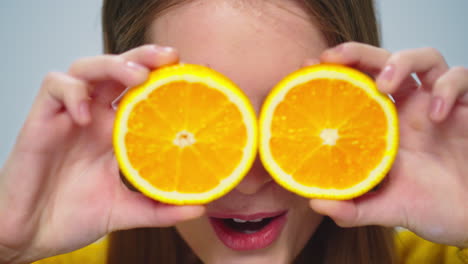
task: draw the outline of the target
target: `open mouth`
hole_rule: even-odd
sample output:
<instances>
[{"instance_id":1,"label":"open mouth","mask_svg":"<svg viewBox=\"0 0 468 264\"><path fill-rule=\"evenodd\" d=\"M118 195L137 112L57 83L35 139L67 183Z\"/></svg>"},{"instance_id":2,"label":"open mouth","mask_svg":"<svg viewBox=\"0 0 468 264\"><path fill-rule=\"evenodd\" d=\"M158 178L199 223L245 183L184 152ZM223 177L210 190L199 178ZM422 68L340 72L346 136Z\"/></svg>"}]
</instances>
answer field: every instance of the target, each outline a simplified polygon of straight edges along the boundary
<instances>
[{"instance_id":1,"label":"open mouth","mask_svg":"<svg viewBox=\"0 0 468 264\"><path fill-rule=\"evenodd\" d=\"M264 216L259 215L254 217L250 216L222 217L210 217L210 222L213 227L215 232L220 240L229 248L240 251L261 249L266 247L273 243L279 235L286 221L286 213L285 211L277 213L263 214Z\"/></svg>"},{"instance_id":2,"label":"open mouth","mask_svg":"<svg viewBox=\"0 0 468 264\"><path fill-rule=\"evenodd\" d=\"M239 232L247 234L251 234L259 231L269 224L272 220L274 218L270 217L272 218L261 218L249 221L235 218L223 219L222 220L227 227L237 232Z\"/></svg>"}]
</instances>

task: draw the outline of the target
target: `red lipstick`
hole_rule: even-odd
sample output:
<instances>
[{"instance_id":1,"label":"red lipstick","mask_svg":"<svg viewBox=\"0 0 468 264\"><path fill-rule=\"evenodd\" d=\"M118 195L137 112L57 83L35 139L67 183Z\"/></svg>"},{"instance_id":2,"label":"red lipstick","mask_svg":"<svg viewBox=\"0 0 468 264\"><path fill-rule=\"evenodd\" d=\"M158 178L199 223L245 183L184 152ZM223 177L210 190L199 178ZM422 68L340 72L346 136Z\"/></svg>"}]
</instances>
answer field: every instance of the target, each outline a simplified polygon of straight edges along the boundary
<instances>
[{"instance_id":1,"label":"red lipstick","mask_svg":"<svg viewBox=\"0 0 468 264\"><path fill-rule=\"evenodd\" d=\"M280 234L287 219L287 211L280 211L282 212L263 213L259 213L247 215L233 214L210 214L210 222L218 238L229 248L239 251L255 250L265 248L274 242Z\"/></svg>"}]
</instances>

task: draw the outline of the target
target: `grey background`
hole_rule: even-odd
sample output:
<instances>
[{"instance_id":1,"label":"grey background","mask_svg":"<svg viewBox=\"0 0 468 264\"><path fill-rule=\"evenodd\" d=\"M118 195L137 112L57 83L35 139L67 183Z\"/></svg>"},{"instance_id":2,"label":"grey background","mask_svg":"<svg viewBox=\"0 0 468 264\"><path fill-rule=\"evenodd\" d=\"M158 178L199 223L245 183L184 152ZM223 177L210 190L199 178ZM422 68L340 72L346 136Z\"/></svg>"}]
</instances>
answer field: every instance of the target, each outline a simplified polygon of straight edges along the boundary
<instances>
[{"instance_id":1,"label":"grey background","mask_svg":"<svg viewBox=\"0 0 468 264\"><path fill-rule=\"evenodd\" d=\"M50 71L65 71L76 58L101 54L100 17L101 0L66 1L62 0L16 0L12 1L0 0L0 49L2 61L0 65L1 80L0 103L0 167L4 163L27 114L44 75ZM468 19L466 15L468 8L468 0L377 0L383 36L383 46L392 51L411 48L431 46L440 50L444 55L451 66L461 65L468 66L468 39L467 32Z\"/></svg>"}]
</instances>

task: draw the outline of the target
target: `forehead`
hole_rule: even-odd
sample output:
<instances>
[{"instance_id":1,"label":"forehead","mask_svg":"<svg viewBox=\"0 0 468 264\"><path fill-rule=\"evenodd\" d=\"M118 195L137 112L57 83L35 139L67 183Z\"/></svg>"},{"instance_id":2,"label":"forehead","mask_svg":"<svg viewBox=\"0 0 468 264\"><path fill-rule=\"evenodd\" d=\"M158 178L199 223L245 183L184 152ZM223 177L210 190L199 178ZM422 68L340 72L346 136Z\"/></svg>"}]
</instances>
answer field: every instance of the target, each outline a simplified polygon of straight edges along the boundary
<instances>
[{"instance_id":1,"label":"forehead","mask_svg":"<svg viewBox=\"0 0 468 264\"><path fill-rule=\"evenodd\" d=\"M183 62L207 65L219 71L229 77L241 87L253 101L264 94L277 82L287 74L299 68L306 59L317 57L326 47L324 37L305 8L297 0L195 0L182 3L166 11L154 20L147 34L149 42L170 46L177 48Z\"/></svg>"}]
</instances>

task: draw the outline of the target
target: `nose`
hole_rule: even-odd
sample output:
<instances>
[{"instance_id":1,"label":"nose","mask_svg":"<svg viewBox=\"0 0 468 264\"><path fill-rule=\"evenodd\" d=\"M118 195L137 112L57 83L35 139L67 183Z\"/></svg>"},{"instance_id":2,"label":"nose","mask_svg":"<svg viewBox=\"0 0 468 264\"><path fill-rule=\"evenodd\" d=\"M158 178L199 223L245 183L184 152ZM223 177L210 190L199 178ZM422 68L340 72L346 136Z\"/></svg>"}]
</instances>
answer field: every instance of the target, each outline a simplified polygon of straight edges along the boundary
<instances>
[{"instance_id":1,"label":"nose","mask_svg":"<svg viewBox=\"0 0 468 264\"><path fill-rule=\"evenodd\" d=\"M264 186L268 183L273 180L269 174L266 170L258 157L257 157L253 165L247 174L244 178L236 188L236 190L244 194L254 194L260 190Z\"/></svg>"}]
</instances>

